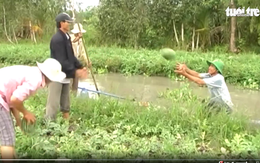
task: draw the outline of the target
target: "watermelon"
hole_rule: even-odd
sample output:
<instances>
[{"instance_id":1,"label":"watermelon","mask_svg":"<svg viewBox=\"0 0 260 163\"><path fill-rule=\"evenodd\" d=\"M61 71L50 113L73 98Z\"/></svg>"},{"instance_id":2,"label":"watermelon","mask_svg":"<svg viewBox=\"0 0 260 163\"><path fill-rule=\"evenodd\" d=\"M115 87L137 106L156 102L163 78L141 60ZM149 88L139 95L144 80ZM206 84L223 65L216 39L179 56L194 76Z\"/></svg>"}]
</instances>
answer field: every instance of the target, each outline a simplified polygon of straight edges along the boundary
<instances>
[{"instance_id":1,"label":"watermelon","mask_svg":"<svg viewBox=\"0 0 260 163\"><path fill-rule=\"evenodd\" d=\"M165 49L161 49L161 51L160 51L162 56L167 60L174 60L175 58L175 51L169 48L163 48Z\"/></svg>"},{"instance_id":2,"label":"watermelon","mask_svg":"<svg viewBox=\"0 0 260 163\"><path fill-rule=\"evenodd\" d=\"M23 117L21 124L22 130L26 133L32 133L33 132L35 128L35 124L27 124L27 122Z\"/></svg>"}]
</instances>

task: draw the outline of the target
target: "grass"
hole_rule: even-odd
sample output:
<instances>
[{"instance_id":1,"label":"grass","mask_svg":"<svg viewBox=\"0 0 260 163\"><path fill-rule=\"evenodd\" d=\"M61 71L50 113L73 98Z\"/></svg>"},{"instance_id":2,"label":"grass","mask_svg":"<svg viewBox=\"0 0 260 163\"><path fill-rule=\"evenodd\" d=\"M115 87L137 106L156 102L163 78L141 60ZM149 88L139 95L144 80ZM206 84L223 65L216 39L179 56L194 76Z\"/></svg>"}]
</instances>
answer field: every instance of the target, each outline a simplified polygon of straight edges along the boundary
<instances>
[{"instance_id":1,"label":"grass","mask_svg":"<svg viewBox=\"0 0 260 163\"><path fill-rule=\"evenodd\" d=\"M17 127L17 139L16 148L20 158L83 158L87 159L114 158L121 159L130 158L166 158L170 159L209 158L257 158L260 148L260 135L257 129L251 127L247 118L239 113L235 113L231 115L227 115L223 112L212 116L204 108L196 96L192 95L190 88L185 84L181 89L161 93L161 98L172 99L172 106L168 108L154 106L144 107L132 102L122 101L102 97L98 100L88 99L72 96L71 103L71 112L72 116L69 122L64 121L59 117L56 122L50 122L42 125L46 100L46 90L41 90L38 94L26 101L26 106L29 110L34 112L38 118L35 131L31 133L22 134ZM71 132L67 131L73 128Z\"/></svg>"},{"instance_id":2,"label":"grass","mask_svg":"<svg viewBox=\"0 0 260 163\"><path fill-rule=\"evenodd\" d=\"M260 82L260 66L258 62L259 56L253 53L245 53L237 55L213 52L207 53L176 51L176 61L166 61L160 54L158 50L150 50L142 49L138 50L130 49L125 49L113 47L87 47L93 67L94 73L106 73L111 72L129 74L138 74L150 76L164 76L176 79L177 80L182 80L173 73L176 62L185 62L189 68L196 70L198 72L206 72L208 68L205 60L212 60L218 58L224 61L225 64L224 69L224 76L227 82L228 83L237 85L241 87L253 89L258 89ZM9 45L11 44L1 44L0 51L0 62L7 64L22 64L35 65L35 61L43 61L50 56L49 44L44 43L35 45L27 44Z\"/></svg>"},{"instance_id":3,"label":"grass","mask_svg":"<svg viewBox=\"0 0 260 163\"><path fill-rule=\"evenodd\" d=\"M170 107L154 106L143 107L134 102L120 101L108 98L102 98L95 100L71 96L71 118L69 122L61 120L61 116L54 122L43 123L44 111L47 95L46 90L40 90L38 94L27 100L25 104L27 109L35 113L38 119L34 132L24 134L17 128L16 149L20 158L109 158L173 158L177 159L200 158L258 158L260 150L260 135L257 128L252 126L249 122L249 118L236 112L231 115L226 115L223 111L212 116L204 107L199 98L191 93L193 91L186 84L181 88L160 93L160 97L172 101ZM102 47L88 47L91 60L96 73L116 72L130 74L161 75L179 79L173 72L174 62L168 62L161 57L157 50L138 50ZM228 82L242 86L257 89L260 78L258 76L260 70L257 54L245 54L237 56L231 56L227 54L209 53L193 53L177 51L176 61L185 61L190 68L202 72L207 70L206 59L220 58L226 63L225 76ZM35 61L42 61L49 56L49 46L45 44L34 45L24 44L14 46L7 44L1 44L0 51L0 61L3 66L17 64L35 65Z\"/></svg>"}]
</instances>

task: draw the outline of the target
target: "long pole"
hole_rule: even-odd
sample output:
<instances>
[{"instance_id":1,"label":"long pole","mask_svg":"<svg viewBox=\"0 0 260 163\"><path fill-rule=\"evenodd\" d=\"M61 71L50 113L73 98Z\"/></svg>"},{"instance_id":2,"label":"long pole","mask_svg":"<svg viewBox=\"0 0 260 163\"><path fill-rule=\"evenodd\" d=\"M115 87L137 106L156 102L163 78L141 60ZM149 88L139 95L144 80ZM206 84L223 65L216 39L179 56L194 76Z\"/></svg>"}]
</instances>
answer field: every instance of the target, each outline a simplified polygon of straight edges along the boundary
<instances>
[{"instance_id":1,"label":"long pole","mask_svg":"<svg viewBox=\"0 0 260 163\"><path fill-rule=\"evenodd\" d=\"M84 88L79 87L79 89L83 90L81 91L93 92L94 93L101 94L113 97L121 99L125 99L127 98L123 97L113 94L100 91L95 91L90 89Z\"/></svg>"},{"instance_id":2,"label":"long pole","mask_svg":"<svg viewBox=\"0 0 260 163\"><path fill-rule=\"evenodd\" d=\"M86 64L90 63L89 55L88 55L85 45L85 41L83 37L82 38L81 37L85 53L84 54L84 60L86 63ZM94 84L97 92L98 91L99 91L97 86L96 82L92 69L92 67L88 68L90 69L91 75L94 82ZM74 1L72 0L71 1L72 10L73 18L75 18L74 5ZM77 23L78 27L81 34L81 29L78 22ZM98 94L98 96L100 96L99 92Z\"/></svg>"}]
</instances>

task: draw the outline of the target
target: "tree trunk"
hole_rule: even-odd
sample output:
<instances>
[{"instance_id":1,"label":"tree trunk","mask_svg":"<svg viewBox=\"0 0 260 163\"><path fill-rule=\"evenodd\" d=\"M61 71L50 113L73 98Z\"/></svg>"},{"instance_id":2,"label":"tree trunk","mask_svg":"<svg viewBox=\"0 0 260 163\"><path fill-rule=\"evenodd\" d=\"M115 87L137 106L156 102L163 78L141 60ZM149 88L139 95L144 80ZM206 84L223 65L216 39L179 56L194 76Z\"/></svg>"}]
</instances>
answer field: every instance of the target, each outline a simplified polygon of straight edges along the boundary
<instances>
[{"instance_id":1,"label":"tree trunk","mask_svg":"<svg viewBox=\"0 0 260 163\"><path fill-rule=\"evenodd\" d=\"M238 51L236 49L236 43L235 45L236 37L235 38L236 30L236 16L232 16L231 19L231 24L230 29L231 27L230 40L230 51L234 53L234 52ZM230 8L235 8L234 0L231 0L230 3Z\"/></svg>"},{"instance_id":2,"label":"tree trunk","mask_svg":"<svg viewBox=\"0 0 260 163\"><path fill-rule=\"evenodd\" d=\"M73 19L75 19L74 6L74 0L71 0L70 3L71 3L71 7L73 12L72 11Z\"/></svg>"},{"instance_id":3,"label":"tree trunk","mask_svg":"<svg viewBox=\"0 0 260 163\"><path fill-rule=\"evenodd\" d=\"M182 43L182 47L184 47L184 26L182 22L181 27L181 31Z\"/></svg>"},{"instance_id":4,"label":"tree trunk","mask_svg":"<svg viewBox=\"0 0 260 163\"><path fill-rule=\"evenodd\" d=\"M34 31L32 26L31 19L29 22L30 31L30 35L31 39L34 43L37 43L36 40Z\"/></svg>"},{"instance_id":5,"label":"tree trunk","mask_svg":"<svg viewBox=\"0 0 260 163\"><path fill-rule=\"evenodd\" d=\"M13 33L13 37L16 43L17 45L18 43L15 33L14 28L12 26Z\"/></svg>"},{"instance_id":6,"label":"tree trunk","mask_svg":"<svg viewBox=\"0 0 260 163\"><path fill-rule=\"evenodd\" d=\"M176 29L175 22L173 22L173 26L175 37L177 44L178 48L179 46L179 41Z\"/></svg>"},{"instance_id":7,"label":"tree trunk","mask_svg":"<svg viewBox=\"0 0 260 163\"><path fill-rule=\"evenodd\" d=\"M200 33L198 31L197 36L196 48L198 51L199 43L199 35Z\"/></svg>"},{"instance_id":8,"label":"tree trunk","mask_svg":"<svg viewBox=\"0 0 260 163\"><path fill-rule=\"evenodd\" d=\"M140 31L139 33L139 30L136 34L135 38L134 39L135 44L134 42L134 48L137 49L139 48L138 41Z\"/></svg>"},{"instance_id":9,"label":"tree trunk","mask_svg":"<svg viewBox=\"0 0 260 163\"><path fill-rule=\"evenodd\" d=\"M195 29L196 31L195 26L195 17L193 20L193 24L194 28L193 26L192 40L192 51L194 51L195 47L195 36L196 32Z\"/></svg>"},{"instance_id":10,"label":"tree trunk","mask_svg":"<svg viewBox=\"0 0 260 163\"><path fill-rule=\"evenodd\" d=\"M6 19L5 15L6 17L5 8L3 5L3 17L4 15L3 19L4 27L4 32L6 36L6 37L8 40L10 42L14 44L8 35L6 27Z\"/></svg>"},{"instance_id":11,"label":"tree trunk","mask_svg":"<svg viewBox=\"0 0 260 163\"><path fill-rule=\"evenodd\" d=\"M195 47L195 27L193 27L192 41L192 51L194 51Z\"/></svg>"}]
</instances>

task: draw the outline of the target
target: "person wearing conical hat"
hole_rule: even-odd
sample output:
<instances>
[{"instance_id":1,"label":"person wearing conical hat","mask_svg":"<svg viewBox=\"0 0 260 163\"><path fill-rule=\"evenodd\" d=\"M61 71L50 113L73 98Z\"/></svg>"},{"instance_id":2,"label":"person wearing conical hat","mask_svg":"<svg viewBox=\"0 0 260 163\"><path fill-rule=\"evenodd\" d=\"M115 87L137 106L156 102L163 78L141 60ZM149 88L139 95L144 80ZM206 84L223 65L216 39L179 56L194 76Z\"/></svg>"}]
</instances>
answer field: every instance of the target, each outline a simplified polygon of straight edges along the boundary
<instances>
[{"instance_id":1,"label":"person wearing conical hat","mask_svg":"<svg viewBox=\"0 0 260 163\"><path fill-rule=\"evenodd\" d=\"M211 96L209 102L208 107L217 109L225 108L229 114L232 110L233 105L229 91L223 76L223 70L224 64L221 60L217 59L213 61L207 61L208 67L209 65L208 72L209 73L199 73L195 71L188 68L185 64L180 64L179 62L176 66L176 70L175 71L176 73L181 75L198 84L199 85L205 85L207 86Z\"/></svg>"},{"instance_id":2,"label":"person wearing conical hat","mask_svg":"<svg viewBox=\"0 0 260 163\"><path fill-rule=\"evenodd\" d=\"M16 126L19 126L22 130L21 125L20 113L22 113L25 120L30 124L35 123L36 119L35 115L26 109L24 105L24 101L36 93L38 89L45 87L53 82L60 82L66 78L66 74L62 71L62 67L60 63L56 60L51 58L47 58L43 63L36 62L38 66L32 66L18 65L1 68L0 71L1 78L0 83L0 143L1 151L0 151L2 159L15 159L15 141L16 137L12 118L10 113L12 113L16 120Z\"/></svg>"},{"instance_id":3,"label":"person wearing conical hat","mask_svg":"<svg viewBox=\"0 0 260 163\"><path fill-rule=\"evenodd\" d=\"M76 23L75 22L74 27L71 31L72 35L69 36L71 36L72 46L73 44L74 55L78 58L79 58L83 55L85 54L85 53L82 40L82 33L83 35L86 31L85 29L84 31L82 24L78 23ZM80 26L80 30L79 28Z\"/></svg>"},{"instance_id":4,"label":"person wearing conical hat","mask_svg":"<svg viewBox=\"0 0 260 163\"><path fill-rule=\"evenodd\" d=\"M86 54L83 43L82 38L83 35L82 34L86 33L86 32L85 28L84 30L82 24L78 23L76 23L75 22L74 27L71 31L72 34L70 35L72 43L73 51L74 49L74 54L78 59L85 58L86 56ZM72 85L72 89L77 95L78 85L78 78L75 77L73 80ZM89 67L91 66L91 62L88 66Z\"/></svg>"}]
</instances>

